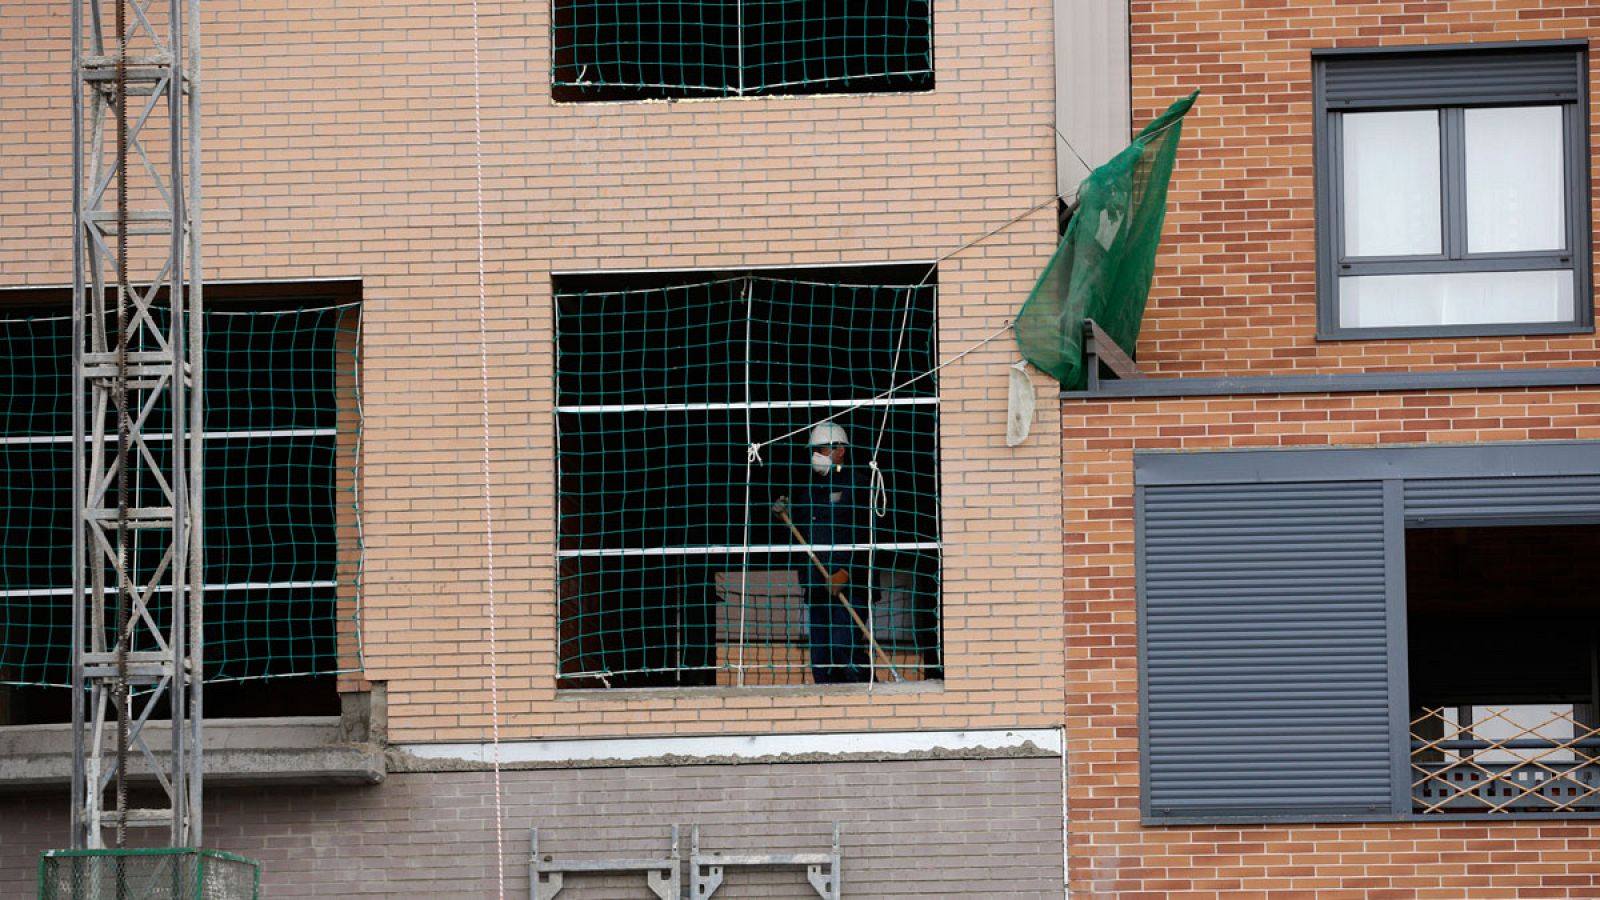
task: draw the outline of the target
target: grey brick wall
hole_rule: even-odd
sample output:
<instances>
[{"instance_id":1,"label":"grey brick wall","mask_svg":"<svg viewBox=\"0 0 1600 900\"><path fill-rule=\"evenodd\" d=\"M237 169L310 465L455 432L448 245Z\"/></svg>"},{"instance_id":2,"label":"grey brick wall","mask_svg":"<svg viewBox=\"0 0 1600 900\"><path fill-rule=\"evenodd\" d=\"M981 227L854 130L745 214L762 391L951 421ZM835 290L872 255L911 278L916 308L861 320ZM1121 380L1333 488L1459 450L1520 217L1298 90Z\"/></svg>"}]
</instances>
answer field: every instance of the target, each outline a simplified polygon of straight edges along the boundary
<instances>
[{"instance_id":1,"label":"grey brick wall","mask_svg":"<svg viewBox=\"0 0 1600 900\"><path fill-rule=\"evenodd\" d=\"M842 823L844 896L855 898L938 897L1060 897L1062 860L1059 758L1027 758L562 769L503 772L508 897L526 898L529 827L540 827L541 851L568 858L664 855L671 824L683 824L683 854L687 859L690 822L701 826L702 849L729 852L813 852L827 849L832 820ZM442 898L495 896L492 775L476 773L396 774L380 786L213 790L207 795L206 845L261 859L268 898L348 897ZM0 898L31 897L38 852L66 841L65 794L0 798ZM715 898L813 897L801 872L733 872ZM560 900L650 898L640 878L570 877Z\"/></svg>"}]
</instances>

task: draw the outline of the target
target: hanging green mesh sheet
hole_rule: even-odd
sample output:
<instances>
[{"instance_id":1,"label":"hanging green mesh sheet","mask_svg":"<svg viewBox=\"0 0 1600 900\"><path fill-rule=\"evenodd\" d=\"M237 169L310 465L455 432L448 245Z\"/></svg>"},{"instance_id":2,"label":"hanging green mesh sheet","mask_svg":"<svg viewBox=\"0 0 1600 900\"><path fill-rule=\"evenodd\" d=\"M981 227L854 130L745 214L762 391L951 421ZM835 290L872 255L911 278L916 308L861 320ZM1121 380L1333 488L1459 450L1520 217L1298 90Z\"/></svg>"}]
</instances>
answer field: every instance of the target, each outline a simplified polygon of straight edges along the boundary
<instances>
[{"instance_id":1,"label":"hanging green mesh sheet","mask_svg":"<svg viewBox=\"0 0 1600 900\"><path fill-rule=\"evenodd\" d=\"M933 87L930 5L926 0L853 0L849 4L824 0L555 0L553 7L553 84L558 100L714 97L843 91L929 90Z\"/></svg>"},{"instance_id":2,"label":"hanging green mesh sheet","mask_svg":"<svg viewBox=\"0 0 1600 900\"><path fill-rule=\"evenodd\" d=\"M1150 124L1118 155L1090 173L1080 186L1075 210L1057 249L1016 319L1016 334L1023 358L1058 380L1064 389L1083 389L1086 377L1083 355L1083 323L1091 318L1125 351L1133 355L1152 278L1165 213L1167 190L1181 133L1182 119L1197 99L1198 91L1176 102Z\"/></svg>"},{"instance_id":3,"label":"hanging green mesh sheet","mask_svg":"<svg viewBox=\"0 0 1600 900\"><path fill-rule=\"evenodd\" d=\"M939 663L938 399L935 378L923 378L890 394L888 389L934 367L935 285L915 282L841 283L762 275L743 275L653 287L575 287L557 291L560 672L566 688L818 683L938 677ZM850 443L841 469L821 477L812 470L810 430L828 417ZM827 570L849 574L844 593L859 622L824 587L804 546L811 545ZM874 510L870 463L875 461L883 481ZM781 497L800 537L772 510Z\"/></svg>"},{"instance_id":4,"label":"hanging green mesh sheet","mask_svg":"<svg viewBox=\"0 0 1600 900\"><path fill-rule=\"evenodd\" d=\"M280 312L207 312L205 328L205 670L208 681L333 673L359 668L358 603L360 545L355 473L359 436L357 307L351 305ZM0 389L8 399L0 415L0 650L0 684L65 686L70 680L72 559L71 317L51 315L0 320ZM144 426L158 464L170 453L170 437L159 437L167 417L158 407ZM137 578L155 571L164 541L135 547L130 558ZM160 491L153 483L131 486L135 505L156 503ZM152 611L163 624L171 606L158 596Z\"/></svg>"}]
</instances>

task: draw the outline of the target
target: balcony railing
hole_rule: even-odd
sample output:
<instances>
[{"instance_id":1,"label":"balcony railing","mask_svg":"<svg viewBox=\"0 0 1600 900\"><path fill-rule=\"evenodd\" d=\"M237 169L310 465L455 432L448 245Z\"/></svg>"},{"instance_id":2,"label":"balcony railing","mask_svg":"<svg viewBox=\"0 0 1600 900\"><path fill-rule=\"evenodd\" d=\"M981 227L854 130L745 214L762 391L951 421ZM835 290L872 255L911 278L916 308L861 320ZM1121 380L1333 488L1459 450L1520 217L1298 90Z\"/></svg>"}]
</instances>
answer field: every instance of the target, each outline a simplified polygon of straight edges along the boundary
<instances>
[{"instance_id":1,"label":"balcony railing","mask_svg":"<svg viewBox=\"0 0 1600 900\"><path fill-rule=\"evenodd\" d=\"M1467 722L1457 721L1450 708L1425 709L1410 725L1413 811L1420 814L1475 814L1600 811L1600 729L1577 721L1569 707L1546 713L1530 725L1526 716L1514 716L1509 708L1477 708Z\"/></svg>"}]
</instances>

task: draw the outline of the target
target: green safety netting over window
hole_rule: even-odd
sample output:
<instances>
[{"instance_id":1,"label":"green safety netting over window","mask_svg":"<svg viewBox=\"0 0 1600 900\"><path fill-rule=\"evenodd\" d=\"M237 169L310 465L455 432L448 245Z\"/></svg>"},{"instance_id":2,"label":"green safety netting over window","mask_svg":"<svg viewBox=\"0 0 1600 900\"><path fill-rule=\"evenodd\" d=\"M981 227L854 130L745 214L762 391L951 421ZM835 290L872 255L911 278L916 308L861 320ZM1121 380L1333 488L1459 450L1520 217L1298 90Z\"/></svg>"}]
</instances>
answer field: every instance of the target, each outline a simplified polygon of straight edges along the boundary
<instances>
[{"instance_id":1,"label":"green safety netting over window","mask_svg":"<svg viewBox=\"0 0 1600 900\"><path fill-rule=\"evenodd\" d=\"M1183 119L1198 97L1197 91L1171 105L1114 158L1092 171L1079 187L1075 209L1055 253L1014 323L1023 358L1059 381L1065 390L1084 387L1083 323L1092 318L1130 357L1134 351L1149 290L1164 219L1168 185L1175 160Z\"/></svg>"},{"instance_id":2,"label":"green safety netting over window","mask_svg":"<svg viewBox=\"0 0 1600 900\"><path fill-rule=\"evenodd\" d=\"M357 306L263 312L209 311L204 319L205 421L205 673L210 681L327 674L359 668L358 601L360 550L356 473L359 433ZM0 389L8 400L0 413L0 643L0 685L63 686L70 681L72 570L71 316L47 315L0 319ZM159 436L166 416L159 408L150 413L145 429L158 464L170 450L170 437ZM151 542L131 554L135 573L155 572L163 543ZM133 503L154 503L159 488L152 484L133 484ZM151 611L162 619L171 607L158 602Z\"/></svg>"},{"instance_id":3,"label":"green safety netting over window","mask_svg":"<svg viewBox=\"0 0 1600 900\"><path fill-rule=\"evenodd\" d=\"M653 285L636 276L585 276L557 284L558 573L561 685L582 688L834 682L939 678L939 510L937 381L921 375L935 367L936 288L928 271L865 269L830 282L790 273L664 276ZM820 475L812 469L811 430L827 420L829 440L849 442L840 469ZM823 586L807 545L830 573L845 572L849 580L837 594ZM773 510L781 497L799 535Z\"/></svg>"},{"instance_id":4,"label":"green safety netting over window","mask_svg":"<svg viewBox=\"0 0 1600 900\"><path fill-rule=\"evenodd\" d=\"M558 100L680 98L838 92L930 90L933 85L930 4L925 0L854 0L849 4L822 0L555 0L553 7L553 86Z\"/></svg>"}]
</instances>

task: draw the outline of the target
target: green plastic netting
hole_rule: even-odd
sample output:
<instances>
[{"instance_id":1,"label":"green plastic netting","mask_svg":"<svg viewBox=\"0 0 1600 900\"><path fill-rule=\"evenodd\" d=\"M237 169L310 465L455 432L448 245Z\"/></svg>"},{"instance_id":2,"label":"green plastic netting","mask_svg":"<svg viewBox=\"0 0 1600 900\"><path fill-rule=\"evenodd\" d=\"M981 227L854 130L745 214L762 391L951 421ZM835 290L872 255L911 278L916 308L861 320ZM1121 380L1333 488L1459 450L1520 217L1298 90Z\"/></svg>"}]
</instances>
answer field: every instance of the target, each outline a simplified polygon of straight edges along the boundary
<instances>
[{"instance_id":1,"label":"green plastic netting","mask_svg":"<svg viewBox=\"0 0 1600 900\"><path fill-rule=\"evenodd\" d=\"M356 471L359 437L358 308L349 305L282 312L208 312L205 317L205 674L210 681L331 673L359 669L358 603L360 548ZM57 686L69 684L72 565L71 317L43 316L0 320L0 387L8 401L0 417L0 589L0 685ZM151 572L159 560L156 548L135 548L132 560L136 573ZM157 502L155 485L133 485L134 504ZM146 423L146 435L158 435L166 416L157 408ZM152 451L162 466L171 440L151 437ZM162 619L170 607L157 603L153 612Z\"/></svg>"},{"instance_id":2,"label":"green plastic netting","mask_svg":"<svg viewBox=\"0 0 1600 900\"><path fill-rule=\"evenodd\" d=\"M849 283L750 274L649 286L590 283L557 285L560 674L566 687L792 683L938 677L939 668L938 396L935 378L923 378L887 396L890 387L934 368L936 287L913 279L894 281L868 270L884 281ZM841 470L816 476L808 443L813 426L831 416L849 444ZM816 566L772 507L781 496L789 499L788 514L831 572L848 571L845 596L860 622L820 582ZM883 476L875 513L870 462Z\"/></svg>"},{"instance_id":3,"label":"green plastic netting","mask_svg":"<svg viewBox=\"0 0 1600 900\"><path fill-rule=\"evenodd\" d=\"M835 92L927 90L933 87L930 5L926 0L857 0L849 4L819 0L557 0L553 5L553 86L558 100L676 98Z\"/></svg>"},{"instance_id":4,"label":"green plastic netting","mask_svg":"<svg viewBox=\"0 0 1600 900\"><path fill-rule=\"evenodd\" d=\"M1171 105L1114 158L1092 171L1079 187L1076 209L1054 254L1014 323L1023 358L1071 390L1084 388L1083 323L1094 319L1131 357L1134 352L1153 273L1165 213L1167 190L1177 151L1183 118L1199 96L1197 91Z\"/></svg>"},{"instance_id":5,"label":"green plastic netting","mask_svg":"<svg viewBox=\"0 0 1600 900\"><path fill-rule=\"evenodd\" d=\"M179 848L164 849L120 849L49 851L40 856L37 900L254 900L260 896L260 863L243 857L212 850Z\"/></svg>"}]
</instances>

